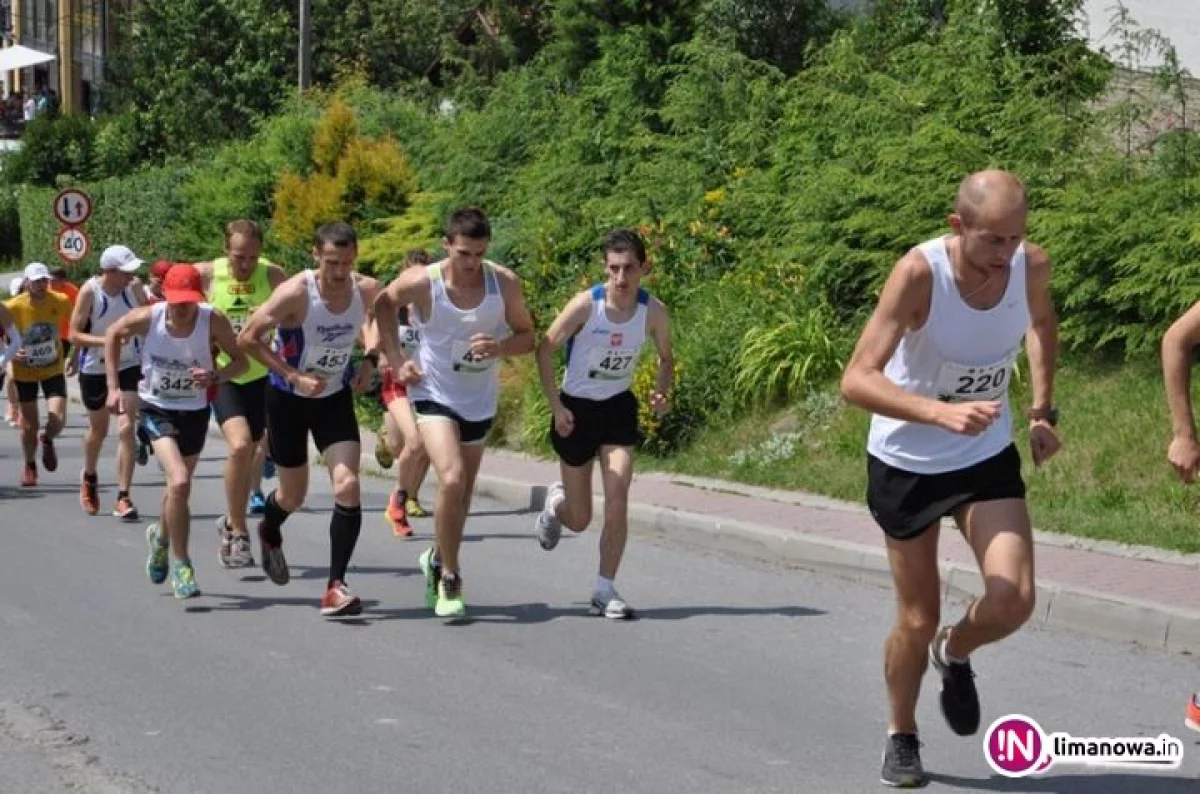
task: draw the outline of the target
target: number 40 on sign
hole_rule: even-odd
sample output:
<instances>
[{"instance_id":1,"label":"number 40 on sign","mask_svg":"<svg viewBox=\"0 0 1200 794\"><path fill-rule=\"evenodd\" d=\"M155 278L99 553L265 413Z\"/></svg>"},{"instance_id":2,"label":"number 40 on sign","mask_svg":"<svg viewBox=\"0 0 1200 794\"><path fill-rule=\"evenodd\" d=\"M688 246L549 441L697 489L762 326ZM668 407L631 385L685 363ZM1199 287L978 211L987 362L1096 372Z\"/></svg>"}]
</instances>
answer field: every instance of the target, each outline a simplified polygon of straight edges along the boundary
<instances>
[{"instance_id":1,"label":"number 40 on sign","mask_svg":"<svg viewBox=\"0 0 1200 794\"><path fill-rule=\"evenodd\" d=\"M68 262L79 262L87 256L90 250L90 240L83 231L75 228L64 228L58 235L56 248L61 258Z\"/></svg>"}]
</instances>

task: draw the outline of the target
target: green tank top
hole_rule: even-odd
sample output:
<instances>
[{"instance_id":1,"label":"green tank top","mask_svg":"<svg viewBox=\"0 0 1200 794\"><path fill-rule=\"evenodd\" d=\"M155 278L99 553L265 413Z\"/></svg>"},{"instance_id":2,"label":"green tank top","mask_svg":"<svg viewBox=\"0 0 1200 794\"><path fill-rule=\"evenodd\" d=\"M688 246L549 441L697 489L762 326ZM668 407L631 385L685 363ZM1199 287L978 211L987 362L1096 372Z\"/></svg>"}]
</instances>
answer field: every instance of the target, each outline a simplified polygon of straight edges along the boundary
<instances>
[{"instance_id":1,"label":"green tank top","mask_svg":"<svg viewBox=\"0 0 1200 794\"><path fill-rule=\"evenodd\" d=\"M231 320L235 334L239 334L253 311L264 303L272 292L268 277L269 261L261 257L248 282L241 282L232 277L227 258L223 257L213 261L210 303L225 314ZM249 383L268 376L268 369L256 359L248 356L249 366L245 374L233 379L233 383L242 384ZM218 367L229 364L229 357L222 352L217 359Z\"/></svg>"}]
</instances>

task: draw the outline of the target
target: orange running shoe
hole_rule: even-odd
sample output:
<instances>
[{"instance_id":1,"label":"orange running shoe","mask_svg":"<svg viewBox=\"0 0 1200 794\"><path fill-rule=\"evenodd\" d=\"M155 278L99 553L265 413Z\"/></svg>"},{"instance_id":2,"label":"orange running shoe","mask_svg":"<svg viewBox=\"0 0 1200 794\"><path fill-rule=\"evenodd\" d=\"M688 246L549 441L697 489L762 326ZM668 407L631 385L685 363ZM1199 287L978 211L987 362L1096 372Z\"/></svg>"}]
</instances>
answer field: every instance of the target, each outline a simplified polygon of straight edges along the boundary
<instances>
[{"instance_id":1,"label":"orange running shoe","mask_svg":"<svg viewBox=\"0 0 1200 794\"><path fill-rule=\"evenodd\" d=\"M1190 699L1186 710L1185 725L1193 730L1200 732L1200 693L1194 693Z\"/></svg>"}]
</instances>

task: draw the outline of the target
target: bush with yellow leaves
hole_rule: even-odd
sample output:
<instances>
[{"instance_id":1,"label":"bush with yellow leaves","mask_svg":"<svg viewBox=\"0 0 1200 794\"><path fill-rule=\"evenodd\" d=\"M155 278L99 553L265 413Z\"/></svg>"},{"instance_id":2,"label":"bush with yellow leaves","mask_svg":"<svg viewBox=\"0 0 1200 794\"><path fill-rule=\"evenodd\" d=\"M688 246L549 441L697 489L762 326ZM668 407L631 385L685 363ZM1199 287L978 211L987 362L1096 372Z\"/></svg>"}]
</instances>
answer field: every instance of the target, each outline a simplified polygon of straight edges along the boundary
<instances>
[{"instance_id":1,"label":"bush with yellow leaves","mask_svg":"<svg viewBox=\"0 0 1200 794\"><path fill-rule=\"evenodd\" d=\"M357 136L358 123L354 111L336 96L323 113L313 137L311 157L314 170L305 177L289 170L280 176L274 193L273 229L281 244L305 248L316 226L335 219L355 223L398 214L404 211L417 187L416 173L399 145L391 138L371 139Z\"/></svg>"}]
</instances>

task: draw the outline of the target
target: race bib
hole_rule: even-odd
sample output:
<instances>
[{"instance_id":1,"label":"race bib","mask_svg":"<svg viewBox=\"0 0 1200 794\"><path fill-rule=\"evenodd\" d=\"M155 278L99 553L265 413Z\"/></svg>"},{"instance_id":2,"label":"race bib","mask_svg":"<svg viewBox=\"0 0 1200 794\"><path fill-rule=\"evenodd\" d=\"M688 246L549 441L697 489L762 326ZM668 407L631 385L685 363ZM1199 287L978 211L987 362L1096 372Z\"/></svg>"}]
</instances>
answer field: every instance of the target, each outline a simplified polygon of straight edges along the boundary
<instances>
[{"instance_id":1,"label":"race bib","mask_svg":"<svg viewBox=\"0 0 1200 794\"><path fill-rule=\"evenodd\" d=\"M606 381L617 381L630 379L637 360L639 351L628 349L600 348L592 351L588 361L588 378Z\"/></svg>"},{"instance_id":2,"label":"race bib","mask_svg":"<svg viewBox=\"0 0 1200 794\"><path fill-rule=\"evenodd\" d=\"M240 335L248 319L248 316L243 314L231 314L233 313L227 315L232 327L235 336Z\"/></svg>"},{"instance_id":3,"label":"race bib","mask_svg":"<svg viewBox=\"0 0 1200 794\"><path fill-rule=\"evenodd\" d=\"M59 357L59 343L57 330L49 328L48 335L38 334L41 338L26 344L25 348L27 356L26 366L33 368L43 368L55 364Z\"/></svg>"},{"instance_id":4,"label":"race bib","mask_svg":"<svg viewBox=\"0 0 1200 794\"><path fill-rule=\"evenodd\" d=\"M937 398L944 402L988 401L999 399L1007 392L1010 380L1015 353L997 362L983 365L965 365L948 361L943 363L939 371L936 389Z\"/></svg>"},{"instance_id":5,"label":"race bib","mask_svg":"<svg viewBox=\"0 0 1200 794\"><path fill-rule=\"evenodd\" d=\"M471 352L469 341L455 340L452 347L453 370L458 373L469 374L485 374L494 368L497 359L486 359L478 357Z\"/></svg>"},{"instance_id":6,"label":"race bib","mask_svg":"<svg viewBox=\"0 0 1200 794\"><path fill-rule=\"evenodd\" d=\"M156 397L165 401L180 401L197 399L201 394L201 389L196 386L192 375L190 366L174 362L155 364L151 372L150 379L152 394Z\"/></svg>"},{"instance_id":7,"label":"race bib","mask_svg":"<svg viewBox=\"0 0 1200 794\"><path fill-rule=\"evenodd\" d=\"M399 326L399 337L402 349L409 358L413 356L416 349L420 343L420 331L411 326Z\"/></svg>"},{"instance_id":8,"label":"race bib","mask_svg":"<svg viewBox=\"0 0 1200 794\"><path fill-rule=\"evenodd\" d=\"M329 378L341 377L351 360L351 350L339 347L313 346L308 351L302 371L309 373L314 373Z\"/></svg>"}]
</instances>

